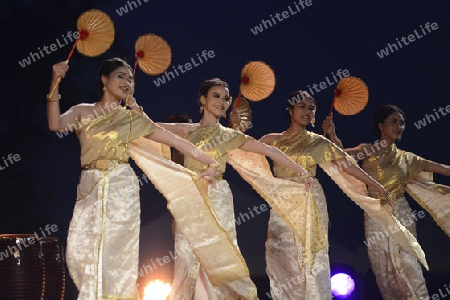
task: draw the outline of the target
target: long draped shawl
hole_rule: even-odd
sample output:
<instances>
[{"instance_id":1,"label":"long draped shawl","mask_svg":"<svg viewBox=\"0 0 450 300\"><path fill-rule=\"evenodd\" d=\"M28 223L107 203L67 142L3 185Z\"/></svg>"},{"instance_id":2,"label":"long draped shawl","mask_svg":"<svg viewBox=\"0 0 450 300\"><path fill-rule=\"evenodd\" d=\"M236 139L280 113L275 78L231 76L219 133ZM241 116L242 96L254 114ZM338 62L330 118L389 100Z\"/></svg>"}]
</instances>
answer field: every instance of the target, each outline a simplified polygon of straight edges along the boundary
<instances>
[{"instance_id":1,"label":"long draped shawl","mask_svg":"<svg viewBox=\"0 0 450 300\"><path fill-rule=\"evenodd\" d=\"M168 207L176 221L177 225L189 241L195 254L205 270L210 280L214 286L221 286L249 276L249 271L241 254L224 229L219 224L214 215L214 210L207 196L207 189L206 182L199 179L197 174L164 158L170 152L169 147L144 138L140 138L131 142L131 156L152 181L158 190L164 195L168 202ZM284 220L307 249L312 247L306 243L304 230L301 226L302 222L302 211L309 200L304 184L288 180L278 179L272 175L269 164L264 156L236 149L228 152L227 160L237 171L272 207ZM381 205L379 200L367 196L367 190L365 184L357 180L329 161L320 165L348 196L378 222L385 227L395 226L400 229L393 234L393 238L404 248L415 255L424 266L428 268L423 251L415 238L392 214L386 207ZM220 134L237 134L224 127ZM356 163L349 155L348 161ZM218 140L217 136L210 138Z\"/></svg>"}]
</instances>

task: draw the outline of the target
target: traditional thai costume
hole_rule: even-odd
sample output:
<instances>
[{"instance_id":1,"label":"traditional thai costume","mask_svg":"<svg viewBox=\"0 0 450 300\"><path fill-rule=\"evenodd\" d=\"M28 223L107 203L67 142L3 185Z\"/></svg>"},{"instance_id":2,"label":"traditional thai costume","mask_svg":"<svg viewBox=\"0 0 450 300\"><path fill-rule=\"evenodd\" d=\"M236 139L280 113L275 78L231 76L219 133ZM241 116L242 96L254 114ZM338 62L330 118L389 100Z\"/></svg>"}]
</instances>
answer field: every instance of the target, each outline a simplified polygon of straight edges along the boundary
<instances>
[{"instance_id":1,"label":"traditional thai costume","mask_svg":"<svg viewBox=\"0 0 450 300\"><path fill-rule=\"evenodd\" d=\"M283 221L277 211L272 210L268 227L268 237L266 243L266 252L267 272L270 279L271 291L273 299L291 299L296 300L307 299L331 299L330 267L328 252L328 216L325 195L319 182L315 178L315 183L307 199L301 203L300 209L302 222L300 225L301 235L295 233L290 226ZM330 141L322 136L305 130L300 134L292 134L284 136L270 144L278 148L294 161L305 168L315 177L317 164L335 181L345 194L369 214L380 224L385 227L392 226L398 228L395 237L413 253L426 265L422 250L412 235L396 220L388 209L380 204L380 200L368 196L365 184L343 171L344 168L356 163L351 157ZM274 163L274 173L276 177L296 182L300 181L299 177L289 169ZM332 162L340 159L337 165Z\"/></svg>"},{"instance_id":2,"label":"traditional thai costume","mask_svg":"<svg viewBox=\"0 0 450 300\"><path fill-rule=\"evenodd\" d=\"M363 167L366 172L386 188L395 202L395 217L416 237L416 216L412 212L404 195L406 190L421 206L427 210L441 228L450 236L450 187L436 184L432 181L432 173L423 172L430 162L414 154L398 149L394 143L381 152L371 156L364 160ZM379 287L384 300L405 299L429 299L427 290L421 267L415 257L408 252L391 238L392 229L387 231L379 226L370 216L365 216L365 229L369 258ZM368 193L374 193L370 188Z\"/></svg>"}]
</instances>

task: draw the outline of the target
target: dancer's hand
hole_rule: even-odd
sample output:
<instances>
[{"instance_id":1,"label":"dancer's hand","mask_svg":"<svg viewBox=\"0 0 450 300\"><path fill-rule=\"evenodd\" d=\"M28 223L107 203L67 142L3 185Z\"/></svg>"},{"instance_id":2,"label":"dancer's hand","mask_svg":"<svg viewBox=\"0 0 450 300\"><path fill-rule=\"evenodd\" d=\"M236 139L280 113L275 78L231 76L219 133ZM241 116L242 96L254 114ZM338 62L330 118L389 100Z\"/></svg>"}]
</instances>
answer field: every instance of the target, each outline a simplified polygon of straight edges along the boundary
<instances>
[{"instance_id":1,"label":"dancer's hand","mask_svg":"<svg viewBox=\"0 0 450 300\"><path fill-rule=\"evenodd\" d=\"M215 175L217 171L217 167L215 166L210 166L203 172L199 175L201 178L205 180L214 187L216 187L215 180Z\"/></svg>"},{"instance_id":2,"label":"dancer's hand","mask_svg":"<svg viewBox=\"0 0 450 300\"><path fill-rule=\"evenodd\" d=\"M379 192L380 198L379 196L381 205L388 205L393 209L395 209L395 201L392 199L387 190L382 187L381 188Z\"/></svg>"},{"instance_id":3,"label":"dancer's hand","mask_svg":"<svg viewBox=\"0 0 450 300\"><path fill-rule=\"evenodd\" d=\"M134 83L130 83L132 84L129 84L129 89L126 96L125 100L127 100L127 106L131 108L135 106L137 106L137 101L134 97Z\"/></svg>"},{"instance_id":4,"label":"dancer's hand","mask_svg":"<svg viewBox=\"0 0 450 300\"><path fill-rule=\"evenodd\" d=\"M335 127L333 120L333 119L332 115L326 117L322 124L322 128L325 133L329 136L336 136Z\"/></svg>"},{"instance_id":5,"label":"dancer's hand","mask_svg":"<svg viewBox=\"0 0 450 300\"><path fill-rule=\"evenodd\" d=\"M65 62L61 62L54 65L53 64L52 73L52 82L55 82L59 77L64 78L69 68L68 64Z\"/></svg>"},{"instance_id":6,"label":"dancer's hand","mask_svg":"<svg viewBox=\"0 0 450 300\"><path fill-rule=\"evenodd\" d=\"M305 185L306 192L310 192L308 191L313 187L314 183L314 179L312 178L310 173L305 170L301 175L300 173L300 177L303 178L303 182Z\"/></svg>"}]
</instances>

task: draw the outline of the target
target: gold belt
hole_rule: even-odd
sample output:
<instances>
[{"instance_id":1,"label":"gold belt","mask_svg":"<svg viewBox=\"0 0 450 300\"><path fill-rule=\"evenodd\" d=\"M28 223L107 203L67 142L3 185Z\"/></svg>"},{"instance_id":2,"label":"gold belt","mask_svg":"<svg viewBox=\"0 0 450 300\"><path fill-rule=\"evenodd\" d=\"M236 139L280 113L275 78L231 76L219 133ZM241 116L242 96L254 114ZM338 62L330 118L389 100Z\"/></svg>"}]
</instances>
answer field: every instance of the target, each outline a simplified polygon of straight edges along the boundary
<instances>
[{"instance_id":1,"label":"gold belt","mask_svg":"<svg viewBox=\"0 0 450 300\"><path fill-rule=\"evenodd\" d=\"M109 160L99 159L101 160L97 160L89 164L83 166L84 171L85 170L94 169L101 170L105 170L112 166L116 166L119 164L126 164L127 162L128 161L118 160Z\"/></svg>"}]
</instances>

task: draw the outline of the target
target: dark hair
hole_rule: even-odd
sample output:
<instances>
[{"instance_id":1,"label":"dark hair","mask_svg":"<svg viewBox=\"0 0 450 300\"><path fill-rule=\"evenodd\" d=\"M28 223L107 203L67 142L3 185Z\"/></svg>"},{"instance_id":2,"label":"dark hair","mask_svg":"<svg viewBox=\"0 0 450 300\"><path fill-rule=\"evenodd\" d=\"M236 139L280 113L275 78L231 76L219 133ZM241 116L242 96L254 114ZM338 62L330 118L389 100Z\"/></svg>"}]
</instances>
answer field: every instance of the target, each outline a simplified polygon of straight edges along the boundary
<instances>
[{"instance_id":1,"label":"dark hair","mask_svg":"<svg viewBox=\"0 0 450 300\"><path fill-rule=\"evenodd\" d=\"M286 118L289 124L292 122L290 113L289 112L289 108L292 108L298 103L305 99L310 99L316 106L316 102L315 100L308 92L300 90L299 90L292 92L289 96L286 102Z\"/></svg>"},{"instance_id":2,"label":"dark hair","mask_svg":"<svg viewBox=\"0 0 450 300\"><path fill-rule=\"evenodd\" d=\"M175 115L171 115L168 119L166 119L165 123L191 123L191 118L186 114L173 114Z\"/></svg>"},{"instance_id":3,"label":"dark hair","mask_svg":"<svg viewBox=\"0 0 450 300\"><path fill-rule=\"evenodd\" d=\"M383 123L391 114L396 113L400 114L405 120L406 116L404 112L398 107L394 105L383 105L378 107L375 113L372 125L372 135L373 135L378 139L382 138L381 137L381 131L378 126L379 123Z\"/></svg>"},{"instance_id":4,"label":"dark hair","mask_svg":"<svg viewBox=\"0 0 450 300\"><path fill-rule=\"evenodd\" d=\"M211 78L213 79L208 79L202 82L202 83L199 90L199 96L203 96L206 97L210 89L214 86L222 86L226 88L230 88L229 87L228 83L218 78Z\"/></svg>"},{"instance_id":5,"label":"dark hair","mask_svg":"<svg viewBox=\"0 0 450 300\"><path fill-rule=\"evenodd\" d=\"M99 78L99 82L100 94L102 94L103 83L101 79L102 76L108 76L117 69L124 66L129 68L132 71L133 70L129 64L124 60L120 58L112 58L105 60L101 65L98 72Z\"/></svg>"}]
</instances>

